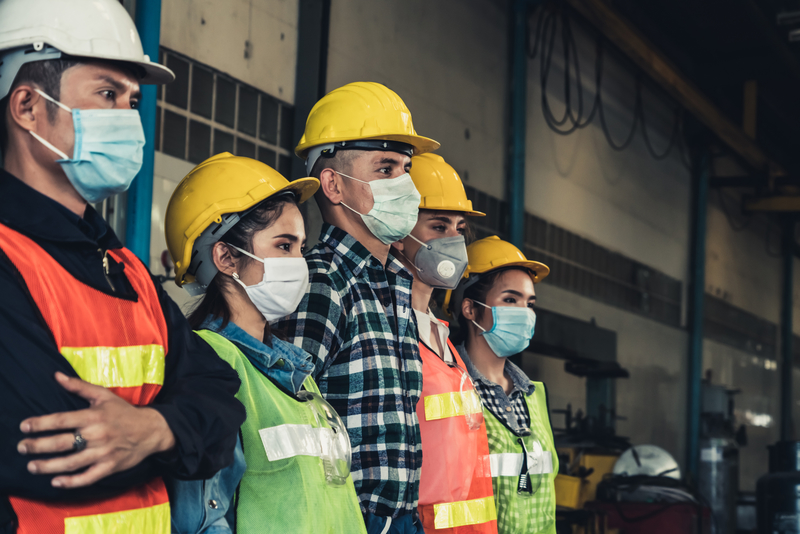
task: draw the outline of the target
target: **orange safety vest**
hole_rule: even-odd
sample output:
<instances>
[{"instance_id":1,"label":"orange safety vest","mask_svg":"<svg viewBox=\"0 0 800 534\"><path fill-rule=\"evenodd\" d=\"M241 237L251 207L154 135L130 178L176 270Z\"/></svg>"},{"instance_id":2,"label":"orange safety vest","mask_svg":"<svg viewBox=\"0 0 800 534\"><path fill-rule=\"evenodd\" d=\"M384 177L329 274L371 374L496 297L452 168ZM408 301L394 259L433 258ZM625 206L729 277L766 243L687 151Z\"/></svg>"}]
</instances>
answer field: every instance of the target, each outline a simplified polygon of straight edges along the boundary
<instances>
[{"instance_id":1,"label":"orange safety vest","mask_svg":"<svg viewBox=\"0 0 800 534\"><path fill-rule=\"evenodd\" d=\"M423 389L417 408L423 450L418 511L425 532L455 534L497 534L496 507L493 492L486 428L482 418L480 398L468 379L462 384L462 378L467 372L463 362L449 339L448 345L457 365L452 367L442 360L429 348L420 341L420 352L423 363ZM473 430L468 426L467 415L472 418L473 426L480 422L480 427Z\"/></svg>"},{"instance_id":2,"label":"orange safety vest","mask_svg":"<svg viewBox=\"0 0 800 534\"><path fill-rule=\"evenodd\" d=\"M123 299L88 286L76 279L33 240L0 223L0 247L20 274L32 298L52 333L59 351L83 380L111 389L117 395L135 405L146 405L151 403L163 385L165 360L167 349L167 327L154 285L145 266L127 249L108 250L108 255L118 262L123 262L127 278L138 296L136 300ZM38 533L59 534L129 533L138 532L168 534L170 529L169 498L162 478L157 478L114 497L80 502L51 502L8 496L18 519L18 534Z\"/></svg>"}]
</instances>

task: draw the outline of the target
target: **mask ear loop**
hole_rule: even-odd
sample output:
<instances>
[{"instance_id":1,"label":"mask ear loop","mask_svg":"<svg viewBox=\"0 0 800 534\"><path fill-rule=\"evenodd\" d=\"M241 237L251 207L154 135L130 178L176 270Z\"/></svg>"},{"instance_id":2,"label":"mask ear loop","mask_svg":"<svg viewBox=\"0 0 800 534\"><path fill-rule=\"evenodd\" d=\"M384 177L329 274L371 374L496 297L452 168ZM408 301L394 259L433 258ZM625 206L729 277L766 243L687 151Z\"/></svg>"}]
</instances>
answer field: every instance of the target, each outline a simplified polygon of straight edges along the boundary
<instances>
[{"instance_id":1,"label":"mask ear loop","mask_svg":"<svg viewBox=\"0 0 800 534\"><path fill-rule=\"evenodd\" d=\"M484 333L486 332L486 330L473 320L470 321ZM492 309L492 308L485 304L473 299L469 299L471 300L475 303L479 304L485 307L485 308Z\"/></svg>"},{"instance_id":2,"label":"mask ear loop","mask_svg":"<svg viewBox=\"0 0 800 534\"><path fill-rule=\"evenodd\" d=\"M411 263L418 272L422 273L424 270L418 267L415 262L408 258L403 251L397 250L405 259ZM421 241L411 234L406 237L409 237L416 241L421 245L426 248L430 250L433 248L429 245Z\"/></svg>"},{"instance_id":3,"label":"mask ear loop","mask_svg":"<svg viewBox=\"0 0 800 534\"><path fill-rule=\"evenodd\" d=\"M429 250L431 250L434 248L430 245L420 240L411 234L407 235L414 240L422 246ZM403 253L403 256L411 262L417 270L419 272L424 272L424 270L418 267L415 262L411 260Z\"/></svg>"},{"instance_id":4,"label":"mask ear loop","mask_svg":"<svg viewBox=\"0 0 800 534\"><path fill-rule=\"evenodd\" d=\"M265 263L264 259L260 258L249 252L240 248L229 243L225 243L226 245L231 247L235 249L241 253L249 257L262 263Z\"/></svg>"},{"instance_id":5,"label":"mask ear loop","mask_svg":"<svg viewBox=\"0 0 800 534\"><path fill-rule=\"evenodd\" d=\"M369 182L357 179L353 177L335 170L333 171L340 175L356 181L359 182L369 185ZM364 216L364 215L357 211L352 208L348 205L342 201L339 203L344 206L353 212L359 215Z\"/></svg>"},{"instance_id":6,"label":"mask ear loop","mask_svg":"<svg viewBox=\"0 0 800 534\"><path fill-rule=\"evenodd\" d=\"M70 158L62 151L30 129L28 132L36 139L46 147L52 151L62 159L69 160ZM72 109L38 89L34 89L34 91L47 100L56 105L68 113L72 113Z\"/></svg>"},{"instance_id":7,"label":"mask ear loop","mask_svg":"<svg viewBox=\"0 0 800 534\"><path fill-rule=\"evenodd\" d=\"M246 284L241 280L237 272L233 272L231 276L237 282L246 290L247 288Z\"/></svg>"},{"instance_id":8,"label":"mask ear loop","mask_svg":"<svg viewBox=\"0 0 800 534\"><path fill-rule=\"evenodd\" d=\"M225 243L226 245L235 249L241 253L252 258L253 259L258 261L264 264L265 262L264 260L256 256L249 252L229 243ZM237 282L246 290L248 286L241 280L237 272L233 272L231 276Z\"/></svg>"}]
</instances>

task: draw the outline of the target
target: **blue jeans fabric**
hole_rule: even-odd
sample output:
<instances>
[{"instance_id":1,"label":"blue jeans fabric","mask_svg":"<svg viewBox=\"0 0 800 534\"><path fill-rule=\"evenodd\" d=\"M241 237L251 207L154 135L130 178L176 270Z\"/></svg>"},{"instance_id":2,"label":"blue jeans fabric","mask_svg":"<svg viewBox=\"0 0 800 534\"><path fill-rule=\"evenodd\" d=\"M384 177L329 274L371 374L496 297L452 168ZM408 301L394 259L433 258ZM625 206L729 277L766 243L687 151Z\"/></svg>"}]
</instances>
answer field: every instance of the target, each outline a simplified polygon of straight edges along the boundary
<instances>
[{"instance_id":1,"label":"blue jeans fabric","mask_svg":"<svg viewBox=\"0 0 800 534\"><path fill-rule=\"evenodd\" d=\"M233 530L226 519L226 515L231 519L232 500L246 467L241 441L237 439L233 464L223 469L211 478L206 480L186 481L171 479L165 479L170 498L171 518L171 530L173 534L231 534Z\"/></svg>"},{"instance_id":2,"label":"blue jeans fabric","mask_svg":"<svg viewBox=\"0 0 800 534\"><path fill-rule=\"evenodd\" d=\"M386 531L385 531L388 518L379 516L369 513L365 513L364 516L367 532L369 534L425 534L421 523L415 514L407 515L391 519L391 523Z\"/></svg>"}]
</instances>

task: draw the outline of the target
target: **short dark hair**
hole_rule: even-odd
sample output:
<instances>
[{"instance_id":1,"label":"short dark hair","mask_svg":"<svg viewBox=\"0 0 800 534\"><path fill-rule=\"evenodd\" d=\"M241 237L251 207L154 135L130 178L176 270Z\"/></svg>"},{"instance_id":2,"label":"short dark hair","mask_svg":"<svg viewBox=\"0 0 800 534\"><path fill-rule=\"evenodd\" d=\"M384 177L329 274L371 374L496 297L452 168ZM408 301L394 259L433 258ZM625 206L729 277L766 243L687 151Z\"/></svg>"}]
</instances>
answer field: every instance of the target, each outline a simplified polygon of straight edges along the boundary
<instances>
[{"instance_id":1,"label":"short dark hair","mask_svg":"<svg viewBox=\"0 0 800 534\"><path fill-rule=\"evenodd\" d=\"M247 214L232 228L224 234L221 240L229 244L247 251L253 254L253 238L256 233L270 227L281 216L286 205L291 204L297 206L297 198L291 194L283 194L268 198ZM188 316L188 321L193 330L198 330L209 315L223 320L222 327L226 327L230 321L232 313L223 293L223 286L232 283L232 279L217 273L208 286L205 295ZM245 265L254 260L231 247L230 253L236 258L240 259ZM272 333L268 321L265 326L263 342L271 346Z\"/></svg>"},{"instance_id":2,"label":"short dark hair","mask_svg":"<svg viewBox=\"0 0 800 534\"><path fill-rule=\"evenodd\" d=\"M9 90L9 96L17 86L24 84L32 84L37 86L44 92L56 100L60 100L61 79L64 72L68 69L81 63L81 60L67 56L63 56L58 59L31 62L23 65L18 72ZM8 142L8 128L6 122L6 113L9 99L7 94L0 102L0 150L4 156ZM52 124L57 117L58 108L54 103L47 101L48 119Z\"/></svg>"},{"instance_id":3,"label":"short dark hair","mask_svg":"<svg viewBox=\"0 0 800 534\"><path fill-rule=\"evenodd\" d=\"M337 171L350 173L352 169L352 162L358 156L364 152L364 150L349 149L351 150L338 150L330 157L320 156L315 163L309 176L319 179L322 171L327 168L331 168Z\"/></svg>"}]
</instances>

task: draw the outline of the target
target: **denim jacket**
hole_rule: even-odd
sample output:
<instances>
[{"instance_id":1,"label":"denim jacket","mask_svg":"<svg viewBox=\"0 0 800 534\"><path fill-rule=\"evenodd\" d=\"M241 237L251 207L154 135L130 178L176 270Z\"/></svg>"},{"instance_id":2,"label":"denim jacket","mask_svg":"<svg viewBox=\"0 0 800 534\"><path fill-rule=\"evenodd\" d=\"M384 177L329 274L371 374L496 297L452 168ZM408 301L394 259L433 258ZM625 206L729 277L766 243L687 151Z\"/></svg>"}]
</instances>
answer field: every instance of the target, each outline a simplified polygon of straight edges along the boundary
<instances>
[{"instance_id":1,"label":"denim jacket","mask_svg":"<svg viewBox=\"0 0 800 534\"><path fill-rule=\"evenodd\" d=\"M170 495L172 534L229 534L235 530L235 514L232 503L237 488L246 468L240 439L237 443L233 464L223 469L210 479L197 481L165 480ZM253 366L288 390L297 393L313 369L312 357L300 348L273 337L271 346L262 343L231 322L223 328L221 319L208 316L200 328L214 331L235 344Z\"/></svg>"}]
</instances>

